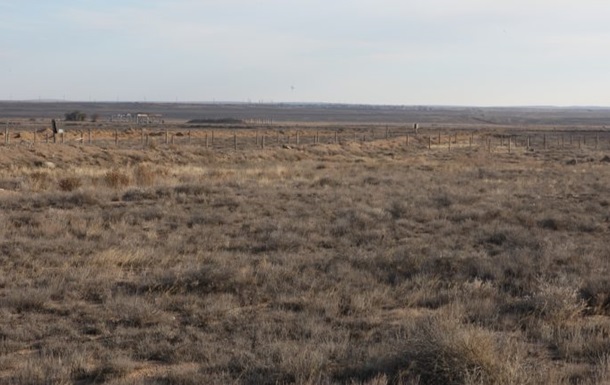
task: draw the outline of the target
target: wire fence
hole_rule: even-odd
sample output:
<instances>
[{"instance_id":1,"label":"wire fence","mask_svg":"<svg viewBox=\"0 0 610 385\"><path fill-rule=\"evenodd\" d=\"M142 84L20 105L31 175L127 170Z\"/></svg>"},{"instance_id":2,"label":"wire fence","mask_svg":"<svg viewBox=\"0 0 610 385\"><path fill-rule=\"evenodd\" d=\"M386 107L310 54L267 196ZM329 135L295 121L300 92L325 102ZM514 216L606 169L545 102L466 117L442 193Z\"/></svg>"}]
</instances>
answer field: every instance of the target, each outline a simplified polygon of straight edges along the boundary
<instances>
[{"instance_id":1,"label":"wire fence","mask_svg":"<svg viewBox=\"0 0 610 385\"><path fill-rule=\"evenodd\" d=\"M361 144L372 143L381 144L385 142L403 146L411 149L450 151L464 149L474 149L492 152L504 152L561 149L610 149L610 131L601 130L547 131L519 130L498 132L487 130L462 128L458 130L436 129L417 129L412 126L404 127L383 127L377 126L344 128L346 127L273 127L269 126L255 127L234 127L230 128L216 127L207 128L171 127L149 127L145 128L117 127L113 129L90 127L73 127L62 132L53 132L46 128L27 129L7 123L4 132L0 133L4 138L4 145L18 145L61 144L112 147L128 149L143 149L162 146L172 147L185 146L195 146L211 150L225 150L242 151L254 149L289 148L301 146Z\"/></svg>"}]
</instances>

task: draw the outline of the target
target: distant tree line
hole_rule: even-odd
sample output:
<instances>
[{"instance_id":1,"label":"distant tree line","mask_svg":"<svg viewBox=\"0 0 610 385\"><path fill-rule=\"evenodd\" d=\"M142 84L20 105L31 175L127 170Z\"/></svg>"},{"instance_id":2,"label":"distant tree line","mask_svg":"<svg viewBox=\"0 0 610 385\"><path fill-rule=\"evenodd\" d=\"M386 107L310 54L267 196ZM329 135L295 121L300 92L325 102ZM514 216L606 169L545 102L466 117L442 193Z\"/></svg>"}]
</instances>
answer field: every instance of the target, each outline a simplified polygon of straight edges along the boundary
<instances>
[{"instance_id":1,"label":"distant tree line","mask_svg":"<svg viewBox=\"0 0 610 385\"><path fill-rule=\"evenodd\" d=\"M77 110L74 111L65 113L65 121L85 121L87 117L87 114Z\"/></svg>"},{"instance_id":2,"label":"distant tree line","mask_svg":"<svg viewBox=\"0 0 610 385\"><path fill-rule=\"evenodd\" d=\"M68 112L64 114L65 121L81 122L86 120L87 118L87 114L78 110ZM95 114L91 115L91 122L95 122L98 120L99 116L98 114Z\"/></svg>"}]
</instances>

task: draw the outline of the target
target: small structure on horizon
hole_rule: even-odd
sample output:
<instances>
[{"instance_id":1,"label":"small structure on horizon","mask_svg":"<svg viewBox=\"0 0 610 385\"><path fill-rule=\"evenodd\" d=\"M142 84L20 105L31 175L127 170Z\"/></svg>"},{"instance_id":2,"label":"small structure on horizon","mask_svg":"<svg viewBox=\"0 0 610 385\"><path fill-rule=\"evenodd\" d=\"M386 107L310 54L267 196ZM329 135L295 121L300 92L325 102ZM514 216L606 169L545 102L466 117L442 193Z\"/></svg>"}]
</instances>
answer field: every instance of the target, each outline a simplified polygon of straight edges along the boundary
<instances>
[{"instance_id":1,"label":"small structure on horizon","mask_svg":"<svg viewBox=\"0 0 610 385\"><path fill-rule=\"evenodd\" d=\"M136 115L136 123L139 125L160 124L163 123L163 116L160 114L153 114L139 113L137 114Z\"/></svg>"},{"instance_id":2,"label":"small structure on horizon","mask_svg":"<svg viewBox=\"0 0 610 385\"><path fill-rule=\"evenodd\" d=\"M110 121L113 122L118 122L129 123L133 121L133 118L131 113L122 113L118 114L115 114L110 117Z\"/></svg>"},{"instance_id":3,"label":"small structure on horizon","mask_svg":"<svg viewBox=\"0 0 610 385\"><path fill-rule=\"evenodd\" d=\"M160 124L164 123L163 115L159 114L139 113L123 113L119 114L111 115L110 122L130 123L134 123L138 125L143 125Z\"/></svg>"}]
</instances>

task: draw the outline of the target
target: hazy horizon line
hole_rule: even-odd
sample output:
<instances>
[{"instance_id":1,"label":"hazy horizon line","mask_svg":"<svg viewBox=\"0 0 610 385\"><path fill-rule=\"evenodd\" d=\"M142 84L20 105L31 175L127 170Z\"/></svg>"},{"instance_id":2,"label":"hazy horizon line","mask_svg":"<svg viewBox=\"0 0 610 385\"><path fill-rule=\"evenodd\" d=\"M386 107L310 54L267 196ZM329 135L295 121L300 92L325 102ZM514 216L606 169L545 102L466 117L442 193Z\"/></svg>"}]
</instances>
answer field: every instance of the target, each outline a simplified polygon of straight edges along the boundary
<instances>
[{"instance_id":1,"label":"hazy horizon line","mask_svg":"<svg viewBox=\"0 0 610 385\"><path fill-rule=\"evenodd\" d=\"M206 101L188 100L181 101L157 100L77 100L55 99L23 99L15 100L0 99L0 103L63 103L67 104L71 103L94 104L100 103L107 104L119 104L123 103L142 104L173 104L177 105L182 104L219 105L294 105L292 106L305 105L353 106L388 107L405 108L416 108L420 107L431 108L534 108L573 109L591 108L596 109L610 109L610 106L598 105L554 105L550 104L494 105L458 104L398 104L378 103L332 102L305 102L261 101L257 102L249 101L221 100Z\"/></svg>"}]
</instances>

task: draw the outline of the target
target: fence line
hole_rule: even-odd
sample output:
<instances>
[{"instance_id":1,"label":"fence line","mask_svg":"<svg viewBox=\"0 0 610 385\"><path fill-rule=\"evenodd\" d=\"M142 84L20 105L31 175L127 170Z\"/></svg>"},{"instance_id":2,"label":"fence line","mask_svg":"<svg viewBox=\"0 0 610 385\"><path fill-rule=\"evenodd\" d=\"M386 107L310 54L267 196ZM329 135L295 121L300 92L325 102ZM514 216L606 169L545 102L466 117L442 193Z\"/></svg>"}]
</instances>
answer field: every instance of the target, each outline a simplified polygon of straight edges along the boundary
<instances>
[{"instance_id":1,"label":"fence line","mask_svg":"<svg viewBox=\"0 0 610 385\"><path fill-rule=\"evenodd\" d=\"M323 129L291 127L270 128L266 127L253 128L203 129L148 129L142 128L138 131L114 128L97 130L86 128L87 135L85 141L85 129L54 133L43 130L21 130L7 121L4 132L4 146L12 146L26 143L31 145L48 144L103 146L122 148L148 148L162 146L197 146L211 150L228 150L241 151L250 149L289 148L294 146L338 145L357 144L361 145L386 143L411 149L432 151L481 150L491 153L514 153L531 151L560 150L610 150L610 131L583 131L565 132L529 131L497 133L486 131L461 129L457 130L425 129L418 127L394 127L384 126L353 128L327 128Z\"/></svg>"}]
</instances>

